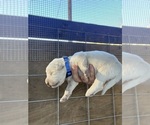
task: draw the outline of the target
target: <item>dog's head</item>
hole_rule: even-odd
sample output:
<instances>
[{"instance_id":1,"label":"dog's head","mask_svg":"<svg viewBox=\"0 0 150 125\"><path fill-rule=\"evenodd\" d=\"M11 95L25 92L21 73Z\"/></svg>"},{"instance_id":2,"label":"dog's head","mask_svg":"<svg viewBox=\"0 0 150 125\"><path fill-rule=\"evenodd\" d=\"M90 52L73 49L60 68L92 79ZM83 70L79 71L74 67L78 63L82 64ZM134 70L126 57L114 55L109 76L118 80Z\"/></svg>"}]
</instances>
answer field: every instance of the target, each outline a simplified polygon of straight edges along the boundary
<instances>
[{"instance_id":1,"label":"dog's head","mask_svg":"<svg viewBox=\"0 0 150 125\"><path fill-rule=\"evenodd\" d=\"M50 87L55 88L63 84L65 80L66 76L66 72L65 63L63 59L64 58L57 58L53 60L52 60L46 68L46 76L47 76L45 80L45 84L46 82L47 86L52 86Z\"/></svg>"}]
</instances>

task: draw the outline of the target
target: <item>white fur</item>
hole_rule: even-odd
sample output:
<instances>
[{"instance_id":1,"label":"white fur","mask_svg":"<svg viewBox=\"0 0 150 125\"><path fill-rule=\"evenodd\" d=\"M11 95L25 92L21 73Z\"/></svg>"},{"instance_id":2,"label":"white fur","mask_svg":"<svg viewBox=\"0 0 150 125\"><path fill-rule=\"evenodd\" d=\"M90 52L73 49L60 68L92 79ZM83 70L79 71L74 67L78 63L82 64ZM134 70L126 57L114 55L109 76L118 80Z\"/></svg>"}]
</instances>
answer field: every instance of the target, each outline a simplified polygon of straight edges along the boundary
<instances>
[{"instance_id":1,"label":"white fur","mask_svg":"<svg viewBox=\"0 0 150 125\"><path fill-rule=\"evenodd\" d=\"M78 52L73 55L74 56L69 57L70 59L70 65L78 65L82 72L84 73L85 77L87 77L86 74L89 64L91 64L94 66L95 70L96 78L94 82L91 86L87 91L85 95L87 97L89 97L95 95L97 92L102 91L102 95L104 95L108 89L109 89L121 80L122 72L121 64L115 56L111 54L101 51L89 51L87 52ZM63 58L58 58L56 59L55 59L48 65L46 69L46 73L47 77L45 81L47 85L49 85L53 87L51 88L55 88L63 84L64 81L67 80L68 84L63 96L60 100L60 102L65 102L71 96L72 92L78 84L78 83L73 80L72 76L71 76L66 79L65 76L66 73L65 64L63 60Z\"/></svg>"},{"instance_id":2,"label":"white fur","mask_svg":"<svg viewBox=\"0 0 150 125\"><path fill-rule=\"evenodd\" d=\"M122 92L126 92L125 91L132 88L149 79L150 77L150 64L149 64L140 57L136 55L124 52L122 54L122 84L123 82L122 88Z\"/></svg>"}]
</instances>

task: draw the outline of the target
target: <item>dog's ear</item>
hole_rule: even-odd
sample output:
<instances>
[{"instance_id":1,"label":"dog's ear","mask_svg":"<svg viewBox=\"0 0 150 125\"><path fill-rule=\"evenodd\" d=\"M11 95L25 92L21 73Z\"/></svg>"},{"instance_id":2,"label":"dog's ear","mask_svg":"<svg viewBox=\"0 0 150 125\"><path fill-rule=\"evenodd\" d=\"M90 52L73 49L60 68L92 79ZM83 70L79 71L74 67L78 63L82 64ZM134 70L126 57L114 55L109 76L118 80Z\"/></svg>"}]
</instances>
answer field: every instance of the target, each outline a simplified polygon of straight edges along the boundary
<instances>
[{"instance_id":1,"label":"dog's ear","mask_svg":"<svg viewBox=\"0 0 150 125\"><path fill-rule=\"evenodd\" d=\"M62 70L64 67L65 66L63 62L62 61L58 61L56 65L56 69L58 70Z\"/></svg>"}]
</instances>

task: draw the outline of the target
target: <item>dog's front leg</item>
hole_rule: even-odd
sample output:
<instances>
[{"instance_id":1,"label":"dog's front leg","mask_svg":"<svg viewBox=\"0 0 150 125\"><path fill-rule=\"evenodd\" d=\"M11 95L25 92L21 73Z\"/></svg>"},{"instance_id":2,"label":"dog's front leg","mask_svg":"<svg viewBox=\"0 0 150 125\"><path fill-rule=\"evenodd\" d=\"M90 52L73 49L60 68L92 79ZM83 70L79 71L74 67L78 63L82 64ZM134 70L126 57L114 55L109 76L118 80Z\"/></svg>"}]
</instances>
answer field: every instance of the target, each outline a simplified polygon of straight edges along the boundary
<instances>
[{"instance_id":1,"label":"dog's front leg","mask_svg":"<svg viewBox=\"0 0 150 125\"><path fill-rule=\"evenodd\" d=\"M95 79L93 84L92 85L87 91L85 95L86 97L90 97L93 96L100 91L103 90L103 85L105 82L105 81L100 74L97 74L96 77L96 79Z\"/></svg>"},{"instance_id":2,"label":"dog's front leg","mask_svg":"<svg viewBox=\"0 0 150 125\"><path fill-rule=\"evenodd\" d=\"M105 83L98 80L96 78L94 82L92 85L87 91L85 95L86 97L90 97L95 95L97 93L103 89L103 84Z\"/></svg>"},{"instance_id":3,"label":"dog's front leg","mask_svg":"<svg viewBox=\"0 0 150 125\"><path fill-rule=\"evenodd\" d=\"M64 102L67 101L72 94L72 92L78 84L79 83L75 82L72 78L68 80L67 79L68 84L65 90L64 94L60 100L60 102Z\"/></svg>"}]
</instances>

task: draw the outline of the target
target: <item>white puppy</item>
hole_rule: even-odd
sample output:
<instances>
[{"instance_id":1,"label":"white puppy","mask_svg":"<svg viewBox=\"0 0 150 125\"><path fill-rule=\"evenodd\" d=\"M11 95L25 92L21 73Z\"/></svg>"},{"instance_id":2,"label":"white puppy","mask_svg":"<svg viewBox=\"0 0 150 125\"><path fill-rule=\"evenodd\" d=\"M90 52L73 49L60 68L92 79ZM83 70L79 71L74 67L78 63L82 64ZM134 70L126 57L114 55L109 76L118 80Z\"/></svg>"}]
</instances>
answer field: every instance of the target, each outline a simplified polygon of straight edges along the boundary
<instances>
[{"instance_id":1,"label":"white puppy","mask_svg":"<svg viewBox=\"0 0 150 125\"><path fill-rule=\"evenodd\" d=\"M49 64L46 68L46 72L47 78L45 79L45 83L53 88L55 88L63 84L66 79L68 83L68 84L63 96L60 100L60 102L64 102L69 99L70 95L71 97L72 92L78 84L78 83L74 81L71 75L71 68L69 68L73 65L75 65L79 66L79 67L86 77L86 72L88 68L89 64L91 64L94 66L95 70L96 78L94 82L91 86L87 91L85 95L87 97L93 96L94 95L98 92L102 90L102 95L106 93L106 91L116 84L116 83L120 81L122 76L122 68L121 64L115 56L111 54L101 51L89 51L87 52L78 52L68 58L69 57L61 58L57 58L55 59L51 62Z\"/></svg>"},{"instance_id":2,"label":"white puppy","mask_svg":"<svg viewBox=\"0 0 150 125\"><path fill-rule=\"evenodd\" d=\"M130 54L130 53L123 52L122 55L122 84L123 82L122 88L122 92L126 92L125 91L132 88L149 79L150 79L150 64L149 64L140 57L134 54Z\"/></svg>"}]
</instances>

